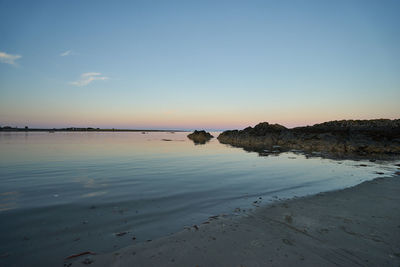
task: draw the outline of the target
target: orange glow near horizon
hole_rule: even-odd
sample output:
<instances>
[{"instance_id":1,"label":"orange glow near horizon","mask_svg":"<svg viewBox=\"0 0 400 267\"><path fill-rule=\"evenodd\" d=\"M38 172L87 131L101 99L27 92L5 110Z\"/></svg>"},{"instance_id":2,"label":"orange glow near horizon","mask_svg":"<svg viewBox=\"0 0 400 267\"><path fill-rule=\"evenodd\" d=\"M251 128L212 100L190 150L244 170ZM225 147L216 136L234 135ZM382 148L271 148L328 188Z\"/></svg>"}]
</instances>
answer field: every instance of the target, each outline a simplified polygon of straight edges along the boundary
<instances>
[{"instance_id":1,"label":"orange glow near horizon","mask_svg":"<svg viewBox=\"0 0 400 267\"><path fill-rule=\"evenodd\" d=\"M96 113L70 113L66 116L65 114L50 113L45 116L33 113L28 116L22 116L26 119L11 120L11 116L2 122L2 126L7 125L22 127L26 125L30 127L54 127L58 128L63 127L89 127L139 129L212 129L242 129L248 126L254 126L260 122L278 123L289 128L300 126L305 126L332 120L353 119L373 119L384 118L395 119L396 117L384 113L367 115L362 116L339 114L335 114L326 110L323 112L315 112L305 109L301 110L282 113L274 111L266 112L249 112L247 113L239 111L225 112L214 112L210 111L197 113L193 112L183 113L162 112L140 113L109 114L100 112Z\"/></svg>"}]
</instances>

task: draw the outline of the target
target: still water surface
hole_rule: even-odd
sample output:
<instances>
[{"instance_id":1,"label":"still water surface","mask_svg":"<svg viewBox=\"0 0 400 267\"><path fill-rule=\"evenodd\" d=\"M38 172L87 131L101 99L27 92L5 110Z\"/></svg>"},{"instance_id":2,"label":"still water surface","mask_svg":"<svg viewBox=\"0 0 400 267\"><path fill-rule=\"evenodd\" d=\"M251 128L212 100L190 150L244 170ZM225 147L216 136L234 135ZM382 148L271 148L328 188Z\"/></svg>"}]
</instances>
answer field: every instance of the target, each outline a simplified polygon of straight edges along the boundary
<instances>
[{"instance_id":1,"label":"still water surface","mask_svg":"<svg viewBox=\"0 0 400 267\"><path fill-rule=\"evenodd\" d=\"M156 238L182 230L184 226L202 223L210 216L223 213L234 214L235 207L248 211L256 209L253 201L260 201L262 205L281 198L287 198L349 187L378 176L376 171L391 174L395 169L391 163L308 158L301 154L287 153L266 157L221 144L215 139L204 145L195 145L186 138L187 133L100 132L8 133L2 132L0 139L0 266L62 266L64 257L84 251L108 252L131 244ZM121 237L115 234L121 232L129 232ZM369 165L363 168L360 164Z\"/></svg>"}]
</instances>

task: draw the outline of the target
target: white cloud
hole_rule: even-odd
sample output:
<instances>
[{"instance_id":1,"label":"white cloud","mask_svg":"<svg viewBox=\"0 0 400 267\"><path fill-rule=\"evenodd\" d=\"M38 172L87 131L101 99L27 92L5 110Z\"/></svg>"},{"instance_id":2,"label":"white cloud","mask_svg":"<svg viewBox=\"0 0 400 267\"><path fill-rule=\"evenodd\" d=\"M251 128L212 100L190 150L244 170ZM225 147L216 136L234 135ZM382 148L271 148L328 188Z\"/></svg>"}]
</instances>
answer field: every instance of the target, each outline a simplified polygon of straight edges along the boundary
<instances>
[{"instance_id":1,"label":"white cloud","mask_svg":"<svg viewBox=\"0 0 400 267\"><path fill-rule=\"evenodd\" d=\"M0 62L13 65L15 66L18 64L15 61L23 56L17 55L8 54L4 52L0 52Z\"/></svg>"},{"instance_id":2,"label":"white cloud","mask_svg":"<svg viewBox=\"0 0 400 267\"><path fill-rule=\"evenodd\" d=\"M108 77L104 76L101 75L101 73L93 72L89 72L87 73L83 73L80 78L79 80L69 83L76 86L85 86L92 82L92 81L99 80L105 80L109 79Z\"/></svg>"},{"instance_id":3,"label":"white cloud","mask_svg":"<svg viewBox=\"0 0 400 267\"><path fill-rule=\"evenodd\" d=\"M83 77L98 76L102 75L100 74L102 73L92 72L87 72L89 73L84 73L80 76Z\"/></svg>"},{"instance_id":4,"label":"white cloud","mask_svg":"<svg viewBox=\"0 0 400 267\"><path fill-rule=\"evenodd\" d=\"M64 57L65 56L73 55L74 54L72 50L66 50L68 51L65 51L59 55L62 56Z\"/></svg>"}]
</instances>

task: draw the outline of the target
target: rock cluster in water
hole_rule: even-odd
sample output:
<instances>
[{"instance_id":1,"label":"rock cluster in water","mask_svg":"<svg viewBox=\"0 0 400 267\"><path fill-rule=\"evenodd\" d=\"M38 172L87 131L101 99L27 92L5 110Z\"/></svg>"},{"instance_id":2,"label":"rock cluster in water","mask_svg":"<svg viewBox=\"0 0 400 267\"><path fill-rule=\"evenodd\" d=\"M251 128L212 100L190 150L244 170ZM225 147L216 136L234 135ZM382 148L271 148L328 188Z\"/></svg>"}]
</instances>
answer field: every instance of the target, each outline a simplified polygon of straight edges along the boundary
<instances>
[{"instance_id":1,"label":"rock cluster in water","mask_svg":"<svg viewBox=\"0 0 400 267\"><path fill-rule=\"evenodd\" d=\"M196 144L204 144L209 141L213 137L210 133L203 130L199 131L195 130L195 131L187 136L190 139Z\"/></svg>"},{"instance_id":2,"label":"rock cluster in water","mask_svg":"<svg viewBox=\"0 0 400 267\"><path fill-rule=\"evenodd\" d=\"M312 152L327 152L337 154L378 155L383 154L400 155L400 119L393 120L385 119L378 119L376 120L350 120L332 121L305 127L298 127L290 129L278 124L270 124L266 122L260 123L253 128L249 127L242 130L235 130L225 131L219 135L218 140L223 143L241 147L248 149L274 149L278 148L284 150L293 149Z\"/></svg>"}]
</instances>

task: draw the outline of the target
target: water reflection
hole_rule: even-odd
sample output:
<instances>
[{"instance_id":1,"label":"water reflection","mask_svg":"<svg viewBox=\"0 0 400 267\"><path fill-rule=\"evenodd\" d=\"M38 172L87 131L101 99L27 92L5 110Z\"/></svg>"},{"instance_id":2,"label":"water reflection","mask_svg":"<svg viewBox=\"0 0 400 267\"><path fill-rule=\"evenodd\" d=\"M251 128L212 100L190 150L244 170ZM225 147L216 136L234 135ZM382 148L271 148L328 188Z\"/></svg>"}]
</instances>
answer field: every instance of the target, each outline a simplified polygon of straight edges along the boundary
<instances>
[{"instance_id":1,"label":"water reflection","mask_svg":"<svg viewBox=\"0 0 400 267\"><path fill-rule=\"evenodd\" d=\"M93 192L84 194L80 197L84 198L93 197L101 196L107 194L107 191L96 191L98 192Z\"/></svg>"},{"instance_id":2,"label":"water reflection","mask_svg":"<svg viewBox=\"0 0 400 267\"><path fill-rule=\"evenodd\" d=\"M207 143L209 143L210 140L191 140L194 144L195 145L203 145Z\"/></svg>"},{"instance_id":3,"label":"water reflection","mask_svg":"<svg viewBox=\"0 0 400 267\"><path fill-rule=\"evenodd\" d=\"M266 146L260 149L260 146L242 145L237 145L220 142L228 147L238 148L242 149L247 152L253 152L258 153L259 156L264 157L278 156L283 153L289 153L289 152L294 154L303 155L307 158L317 158L337 160L351 160L358 161L363 160L371 162L375 162L379 160L381 163L385 161L388 162L393 162L399 159L399 155L390 154L390 153L385 154L363 155L355 153L338 153L323 151L308 151L288 148L280 146Z\"/></svg>"},{"instance_id":4,"label":"water reflection","mask_svg":"<svg viewBox=\"0 0 400 267\"><path fill-rule=\"evenodd\" d=\"M17 204L18 197L20 194L19 192L15 191L11 191L7 192L1 192L0 195L0 212L10 210L15 209L18 207Z\"/></svg>"}]
</instances>

